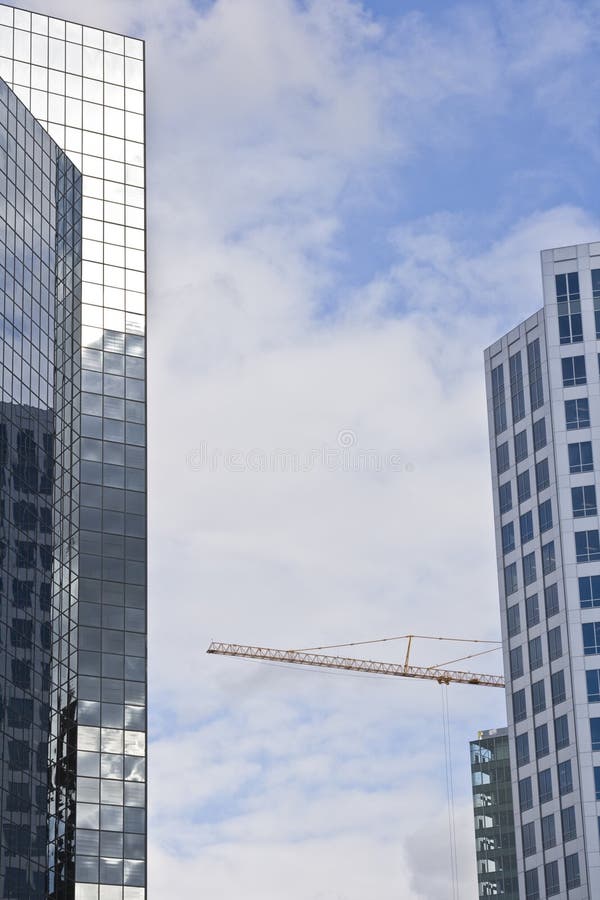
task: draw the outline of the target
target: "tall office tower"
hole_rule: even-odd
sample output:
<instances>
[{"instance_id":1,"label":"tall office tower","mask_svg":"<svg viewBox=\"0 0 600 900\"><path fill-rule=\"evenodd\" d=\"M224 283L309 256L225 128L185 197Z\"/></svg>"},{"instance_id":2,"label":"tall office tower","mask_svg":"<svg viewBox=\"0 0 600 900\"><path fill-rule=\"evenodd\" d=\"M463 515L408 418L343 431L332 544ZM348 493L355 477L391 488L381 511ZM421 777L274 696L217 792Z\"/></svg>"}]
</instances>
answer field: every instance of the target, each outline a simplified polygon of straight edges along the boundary
<instances>
[{"instance_id":1,"label":"tall office tower","mask_svg":"<svg viewBox=\"0 0 600 900\"><path fill-rule=\"evenodd\" d=\"M556 896L590 900L600 897L600 541L596 477L600 462L600 242L542 252L544 307L488 349L485 354L496 535L515 814L520 895L525 900Z\"/></svg>"},{"instance_id":2,"label":"tall office tower","mask_svg":"<svg viewBox=\"0 0 600 900\"><path fill-rule=\"evenodd\" d=\"M504 727L479 732L477 740L470 743L476 853L479 897L501 896L508 900L519 900L511 774L509 754L508 729Z\"/></svg>"},{"instance_id":3,"label":"tall office tower","mask_svg":"<svg viewBox=\"0 0 600 900\"><path fill-rule=\"evenodd\" d=\"M0 897L24 900L145 900L146 566L145 369L144 59L142 41L0 5L0 292L2 335L0 387Z\"/></svg>"}]
</instances>

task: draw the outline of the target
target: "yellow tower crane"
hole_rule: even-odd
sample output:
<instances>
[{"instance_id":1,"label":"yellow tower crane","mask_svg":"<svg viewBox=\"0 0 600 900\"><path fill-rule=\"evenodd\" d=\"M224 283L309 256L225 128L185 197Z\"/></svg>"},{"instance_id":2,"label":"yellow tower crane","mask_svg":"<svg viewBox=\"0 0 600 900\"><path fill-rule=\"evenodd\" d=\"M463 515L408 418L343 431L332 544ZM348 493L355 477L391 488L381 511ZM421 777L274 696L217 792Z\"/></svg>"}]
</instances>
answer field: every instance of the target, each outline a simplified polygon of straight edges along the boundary
<instances>
[{"instance_id":1,"label":"yellow tower crane","mask_svg":"<svg viewBox=\"0 0 600 900\"><path fill-rule=\"evenodd\" d=\"M505 684L503 676L476 673L447 669L442 666L487 653L500 647L499 642L416 635L404 635L397 638L386 638L375 641L364 641L345 644L293 650L285 650L211 641L206 653L297 665L401 677L431 680L447 685L451 683L465 684L504 688ZM494 644L493 650L487 650L434 666L426 667L411 665L409 660L412 643L415 639L449 641L453 642ZM349 657L323 655L313 651L371 643L376 643L407 638L408 644L404 663L393 663L360 659Z\"/></svg>"}]
</instances>

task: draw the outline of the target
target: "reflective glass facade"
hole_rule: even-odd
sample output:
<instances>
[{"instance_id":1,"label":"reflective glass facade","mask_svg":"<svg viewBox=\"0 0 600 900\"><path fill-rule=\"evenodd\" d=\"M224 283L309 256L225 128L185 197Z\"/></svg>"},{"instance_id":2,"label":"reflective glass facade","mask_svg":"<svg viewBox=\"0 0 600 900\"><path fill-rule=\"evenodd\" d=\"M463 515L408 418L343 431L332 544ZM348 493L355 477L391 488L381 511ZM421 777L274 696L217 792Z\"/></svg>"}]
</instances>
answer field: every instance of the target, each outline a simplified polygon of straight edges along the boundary
<instances>
[{"instance_id":1,"label":"reflective glass facade","mask_svg":"<svg viewBox=\"0 0 600 900\"><path fill-rule=\"evenodd\" d=\"M0 410L1 565L0 634L4 655L0 668L1 785L0 896L68 900L145 900L146 798L146 604L144 74L143 42L0 5L0 138L2 142L0 242L3 309L2 403Z\"/></svg>"},{"instance_id":2,"label":"reflective glass facade","mask_svg":"<svg viewBox=\"0 0 600 900\"><path fill-rule=\"evenodd\" d=\"M478 739L470 743L476 852L479 898L501 896L508 900L519 900L518 888L513 803L507 728L479 732Z\"/></svg>"}]
</instances>

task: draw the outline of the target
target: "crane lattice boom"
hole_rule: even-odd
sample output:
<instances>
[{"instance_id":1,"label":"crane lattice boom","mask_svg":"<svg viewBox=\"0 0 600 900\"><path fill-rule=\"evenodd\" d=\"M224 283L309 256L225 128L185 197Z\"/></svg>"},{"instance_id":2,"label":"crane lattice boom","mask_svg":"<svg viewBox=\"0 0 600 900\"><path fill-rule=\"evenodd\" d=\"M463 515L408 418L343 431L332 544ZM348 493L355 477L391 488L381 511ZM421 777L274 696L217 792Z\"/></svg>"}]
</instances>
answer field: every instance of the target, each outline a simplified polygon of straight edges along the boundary
<instances>
[{"instance_id":1,"label":"crane lattice boom","mask_svg":"<svg viewBox=\"0 0 600 900\"><path fill-rule=\"evenodd\" d=\"M283 650L217 642L211 642L207 652L213 654L262 660L309 666L397 676L438 681L441 684L458 683L503 688L505 684L503 676L456 671L433 667L428 668L404 664L382 662L345 657L331 656L295 650Z\"/></svg>"}]
</instances>

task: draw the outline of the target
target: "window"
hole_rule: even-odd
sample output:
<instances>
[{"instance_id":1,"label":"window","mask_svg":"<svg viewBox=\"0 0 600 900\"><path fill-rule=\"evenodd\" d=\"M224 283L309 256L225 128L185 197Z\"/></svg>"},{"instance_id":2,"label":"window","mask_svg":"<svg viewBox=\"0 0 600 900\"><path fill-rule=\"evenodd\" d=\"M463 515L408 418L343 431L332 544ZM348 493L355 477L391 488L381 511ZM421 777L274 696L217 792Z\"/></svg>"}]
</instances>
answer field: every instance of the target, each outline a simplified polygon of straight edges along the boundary
<instances>
[{"instance_id":1,"label":"window","mask_svg":"<svg viewBox=\"0 0 600 900\"><path fill-rule=\"evenodd\" d=\"M13 658L11 662L12 683L16 686L26 690L31 690L31 663L27 661Z\"/></svg>"},{"instance_id":2,"label":"window","mask_svg":"<svg viewBox=\"0 0 600 900\"><path fill-rule=\"evenodd\" d=\"M566 760L566 761L559 763L557 768L558 770L559 792L561 797L573 791L573 786L571 760Z\"/></svg>"},{"instance_id":3,"label":"window","mask_svg":"<svg viewBox=\"0 0 600 900\"><path fill-rule=\"evenodd\" d=\"M561 627L558 626L548 631L548 649L550 662L560 658L563 652L562 647Z\"/></svg>"},{"instance_id":4,"label":"window","mask_svg":"<svg viewBox=\"0 0 600 900\"><path fill-rule=\"evenodd\" d=\"M515 740L516 750L517 765L520 766L527 764L530 760L529 745L528 734L526 733L521 735L517 735Z\"/></svg>"},{"instance_id":5,"label":"window","mask_svg":"<svg viewBox=\"0 0 600 900\"><path fill-rule=\"evenodd\" d=\"M522 647L520 646L511 650L509 655L510 659L510 664L511 678L515 679L523 675L524 670L523 667L523 662Z\"/></svg>"},{"instance_id":6,"label":"window","mask_svg":"<svg viewBox=\"0 0 600 900\"><path fill-rule=\"evenodd\" d=\"M507 619L508 633L509 637L512 637L519 633L521 629L520 620L520 613L518 604L515 604L507 609Z\"/></svg>"},{"instance_id":7,"label":"window","mask_svg":"<svg viewBox=\"0 0 600 900\"><path fill-rule=\"evenodd\" d=\"M535 464L536 474L536 481L537 491L541 492L549 486L550 482L548 459L544 459Z\"/></svg>"},{"instance_id":8,"label":"window","mask_svg":"<svg viewBox=\"0 0 600 900\"><path fill-rule=\"evenodd\" d=\"M583 337L578 272L555 275L560 345L582 342Z\"/></svg>"},{"instance_id":9,"label":"window","mask_svg":"<svg viewBox=\"0 0 600 900\"><path fill-rule=\"evenodd\" d=\"M522 812L532 808L533 806L532 784L530 776L520 780L519 781L518 785L519 793L519 799L520 809Z\"/></svg>"},{"instance_id":10,"label":"window","mask_svg":"<svg viewBox=\"0 0 600 900\"><path fill-rule=\"evenodd\" d=\"M593 299L594 304L595 318L596 337L600 339L600 270L591 270Z\"/></svg>"},{"instance_id":11,"label":"window","mask_svg":"<svg viewBox=\"0 0 600 900\"><path fill-rule=\"evenodd\" d=\"M538 726L534 729L534 739L536 755L536 758L541 758L549 754L549 740L548 727L545 723Z\"/></svg>"},{"instance_id":12,"label":"window","mask_svg":"<svg viewBox=\"0 0 600 900\"><path fill-rule=\"evenodd\" d=\"M526 708L525 690L523 689L513 693L513 719L515 723L519 722L525 719L527 715Z\"/></svg>"},{"instance_id":13,"label":"window","mask_svg":"<svg viewBox=\"0 0 600 900\"><path fill-rule=\"evenodd\" d=\"M523 382L523 373L522 368L521 353L519 352L509 357L510 389L511 391L511 403L513 424L525 417L525 408Z\"/></svg>"},{"instance_id":14,"label":"window","mask_svg":"<svg viewBox=\"0 0 600 900\"><path fill-rule=\"evenodd\" d=\"M501 475L509 469L510 463L508 441L503 443L496 448L497 464L497 474Z\"/></svg>"},{"instance_id":15,"label":"window","mask_svg":"<svg viewBox=\"0 0 600 900\"><path fill-rule=\"evenodd\" d=\"M562 702L566 699L566 689L564 675L564 670L557 671L551 675L551 684L552 702L554 706Z\"/></svg>"},{"instance_id":16,"label":"window","mask_svg":"<svg viewBox=\"0 0 600 900\"><path fill-rule=\"evenodd\" d=\"M525 888L526 892L525 896L525 900L540 900L538 873L536 868L525 871Z\"/></svg>"},{"instance_id":17,"label":"window","mask_svg":"<svg viewBox=\"0 0 600 900\"><path fill-rule=\"evenodd\" d=\"M542 804L553 799L552 774L550 769L539 771L538 776L538 782L539 802Z\"/></svg>"},{"instance_id":18,"label":"window","mask_svg":"<svg viewBox=\"0 0 600 900\"><path fill-rule=\"evenodd\" d=\"M535 670L543 665L543 661L541 637L533 637L529 642L529 660L530 670Z\"/></svg>"},{"instance_id":19,"label":"window","mask_svg":"<svg viewBox=\"0 0 600 900\"><path fill-rule=\"evenodd\" d=\"M578 854L576 853L565 857L565 873L567 890L573 889L581 885Z\"/></svg>"},{"instance_id":20,"label":"window","mask_svg":"<svg viewBox=\"0 0 600 900\"><path fill-rule=\"evenodd\" d=\"M533 522L533 517L531 512L529 511L520 516L520 534L521 544L524 544L533 539L534 535Z\"/></svg>"},{"instance_id":21,"label":"window","mask_svg":"<svg viewBox=\"0 0 600 900\"><path fill-rule=\"evenodd\" d=\"M558 861L554 860L545 864L545 872L546 894L547 897L555 896L560 893L560 882Z\"/></svg>"},{"instance_id":22,"label":"window","mask_svg":"<svg viewBox=\"0 0 600 900\"><path fill-rule=\"evenodd\" d=\"M580 604L582 608L587 608L600 607L600 575L595 576L589 576L579 577L578 581L579 585L579 590Z\"/></svg>"},{"instance_id":23,"label":"window","mask_svg":"<svg viewBox=\"0 0 600 900\"><path fill-rule=\"evenodd\" d=\"M596 800L600 800L600 766L594 766L594 771L595 797Z\"/></svg>"},{"instance_id":24,"label":"window","mask_svg":"<svg viewBox=\"0 0 600 900\"><path fill-rule=\"evenodd\" d=\"M536 714L546 709L546 705L545 690L544 681L540 680L531 685L532 703L533 713Z\"/></svg>"},{"instance_id":25,"label":"window","mask_svg":"<svg viewBox=\"0 0 600 900\"><path fill-rule=\"evenodd\" d=\"M590 721L591 741L592 751L600 751L600 718L591 718Z\"/></svg>"},{"instance_id":26,"label":"window","mask_svg":"<svg viewBox=\"0 0 600 900\"><path fill-rule=\"evenodd\" d=\"M567 387L583 385L586 383L586 373L585 358L582 354L581 356L567 357L562 359L562 370L563 386Z\"/></svg>"},{"instance_id":27,"label":"window","mask_svg":"<svg viewBox=\"0 0 600 900\"><path fill-rule=\"evenodd\" d=\"M12 621L11 636L11 643L13 647L21 649L31 649L33 641L33 622L27 620L14 618Z\"/></svg>"},{"instance_id":28,"label":"window","mask_svg":"<svg viewBox=\"0 0 600 900\"><path fill-rule=\"evenodd\" d=\"M600 670L594 669L586 670L586 680L588 700L591 703L600 702Z\"/></svg>"},{"instance_id":29,"label":"window","mask_svg":"<svg viewBox=\"0 0 600 900\"><path fill-rule=\"evenodd\" d=\"M565 410L566 426L567 430L572 430L589 427L590 426L589 403L588 398L579 398L565 401Z\"/></svg>"},{"instance_id":30,"label":"window","mask_svg":"<svg viewBox=\"0 0 600 900\"><path fill-rule=\"evenodd\" d=\"M600 534L597 528L593 530L577 532L575 534L576 558L577 562L588 562L600 560Z\"/></svg>"},{"instance_id":31,"label":"window","mask_svg":"<svg viewBox=\"0 0 600 900\"><path fill-rule=\"evenodd\" d=\"M555 583L546 587L545 592L545 609L547 618L551 617L559 612L559 606L558 585Z\"/></svg>"},{"instance_id":32,"label":"window","mask_svg":"<svg viewBox=\"0 0 600 900\"><path fill-rule=\"evenodd\" d=\"M593 471L593 455L591 442L587 441L586 442L572 443L568 445L569 461L570 473L575 474Z\"/></svg>"},{"instance_id":33,"label":"window","mask_svg":"<svg viewBox=\"0 0 600 900\"><path fill-rule=\"evenodd\" d=\"M588 485L584 486L571 488L573 512L573 517L580 517L593 516L597 515L596 489L594 485Z\"/></svg>"},{"instance_id":34,"label":"window","mask_svg":"<svg viewBox=\"0 0 600 900\"><path fill-rule=\"evenodd\" d=\"M541 818L542 845L544 850L550 849L556 845L556 832L554 814L550 814Z\"/></svg>"},{"instance_id":35,"label":"window","mask_svg":"<svg viewBox=\"0 0 600 900\"><path fill-rule=\"evenodd\" d=\"M509 596L518 590L517 568L516 563L512 563L505 567L505 591L507 596Z\"/></svg>"},{"instance_id":36,"label":"window","mask_svg":"<svg viewBox=\"0 0 600 900\"><path fill-rule=\"evenodd\" d=\"M529 470L527 470L517 476L517 486L518 502L521 503L527 500L531 495L530 481Z\"/></svg>"},{"instance_id":37,"label":"window","mask_svg":"<svg viewBox=\"0 0 600 900\"><path fill-rule=\"evenodd\" d=\"M524 583L526 586L531 584L536 581L537 576L536 572L535 551L523 557L523 571Z\"/></svg>"},{"instance_id":38,"label":"window","mask_svg":"<svg viewBox=\"0 0 600 900\"><path fill-rule=\"evenodd\" d=\"M515 461L518 463L528 457L527 437L526 429L514 435Z\"/></svg>"},{"instance_id":39,"label":"window","mask_svg":"<svg viewBox=\"0 0 600 900\"><path fill-rule=\"evenodd\" d=\"M32 541L15 541L16 551L16 565L20 567L32 567L35 563L35 554L36 544Z\"/></svg>"},{"instance_id":40,"label":"window","mask_svg":"<svg viewBox=\"0 0 600 900\"><path fill-rule=\"evenodd\" d=\"M527 347L528 368L530 391L531 411L533 412L542 406L544 401L540 347L539 339L535 338Z\"/></svg>"},{"instance_id":41,"label":"window","mask_svg":"<svg viewBox=\"0 0 600 900\"><path fill-rule=\"evenodd\" d=\"M511 521L501 528L503 553L506 554L515 549L514 525Z\"/></svg>"},{"instance_id":42,"label":"window","mask_svg":"<svg viewBox=\"0 0 600 900\"><path fill-rule=\"evenodd\" d=\"M501 364L491 370L492 394L492 400L494 421L495 433L498 434L504 431L507 426L507 422L505 400L505 393L503 365Z\"/></svg>"},{"instance_id":43,"label":"window","mask_svg":"<svg viewBox=\"0 0 600 900\"><path fill-rule=\"evenodd\" d=\"M544 575L548 575L556 569L556 558L554 541L550 541L550 542L542 546L541 550L542 558L542 570Z\"/></svg>"},{"instance_id":44,"label":"window","mask_svg":"<svg viewBox=\"0 0 600 900\"><path fill-rule=\"evenodd\" d=\"M512 507L512 500L511 481L499 486L499 506L501 514L508 512Z\"/></svg>"},{"instance_id":45,"label":"window","mask_svg":"<svg viewBox=\"0 0 600 900\"><path fill-rule=\"evenodd\" d=\"M538 596L536 593L526 598L525 602L526 608L526 617L527 627L530 628L539 623L540 619Z\"/></svg>"},{"instance_id":46,"label":"window","mask_svg":"<svg viewBox=\"0 0 600 900\"><path fill-rule=\"evenodd\" d=\"M541 418L533 423L533 439L534 451L538 451L545 447L547 443L546 427L545 422L545 418Z\"/></svg>"},{"instance_id":47,"label":"window","mask_svg":"<svg viewBox=\"0 0 600 900\"><path fill-rule=\"evenodd\" d=\"M522 829L523 853L525 857L533 855L536 853L535 823L531 822L523 824Z\"/></svg>"},{"instance_id":48,"label":"window","mask_svg":"<svg viewBox=\"0 0 600 900\"><path fill-rule=\"evenodd\" d=\"M561 815L562 824L563 840L565 843L576 838L577 836L577 830L575 808L572 806L562 810Z\"/></svg>"},{"instance_id":49,"label":"window","mask_svg":"<svg viewBox=\"0 0 600 900\"><path fill-rule=\"evenodd\" d=\"M540 533L542 533L551 529L553 525L552 507L551 500L549 499L539 504L538 509Z\"/></svg>"},{"instance_id":50,"label":"window","mask_svg":"<svg viewBox=\"0 0 600 900\"><path fill-rule=\"evenodd\" d=\"M600 653L600 622L594 622L596 623L583 624L582 626L584 650L584 655L595 655Z\"/></svg>"},{"instance_id":51,"label":"window","mask_svg":"<svg viewBox=\"0 0 600 900\"><path fill-rule=\"evenodd\" d=\"M559 750L569 746L570 741L568 721L568 717L566 714L556 718L554 724L556 749Z\"/></svg>"}]
</instances>

